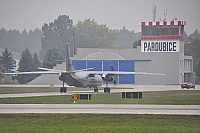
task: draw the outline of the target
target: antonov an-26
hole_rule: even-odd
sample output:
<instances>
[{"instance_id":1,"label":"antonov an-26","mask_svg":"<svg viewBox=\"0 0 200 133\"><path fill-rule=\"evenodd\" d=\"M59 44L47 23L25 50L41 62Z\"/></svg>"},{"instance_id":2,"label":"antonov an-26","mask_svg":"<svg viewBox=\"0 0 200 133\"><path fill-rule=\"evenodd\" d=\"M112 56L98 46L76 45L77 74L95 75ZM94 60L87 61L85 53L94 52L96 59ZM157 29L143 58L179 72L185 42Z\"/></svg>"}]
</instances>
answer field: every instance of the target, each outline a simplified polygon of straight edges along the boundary
<instances>
[{"instance_id":1,"label":"antonov an-26","mask_svg":"<svg viewBox=\"0 0 200 133\"><path fill-rule=\"evenodd\" d=\"M96 68L92 68L77 70L76 71L72 65L71 61L68 57L66 60L66 71L58 70L54 69L40 68L42 67L37 68L44 71L25 72L11 73L4 73L7 75L12 75L35 74L57 74L59 77L59 81L60 79L63 83L63 87L60 88L60 92L66 92L66 87L64 87L64 83L65 83L70 86L81 87L85 88L87 87L94 88L94 92L98 92L98 88L97 87L102 85L104 80L106 82L106 86L104 89L111 89L108 87L108 83L111 82L115 82L115 79L117 75L134 75L132 74L139 75L164 75L166 74L156 73L138 72L119 71L114 71L111 66L112 71L89 71ZM67 49L68 53L70 53L69 52ZM67 48L68 49L68 45Z\"/></svg>"}]
</instances>

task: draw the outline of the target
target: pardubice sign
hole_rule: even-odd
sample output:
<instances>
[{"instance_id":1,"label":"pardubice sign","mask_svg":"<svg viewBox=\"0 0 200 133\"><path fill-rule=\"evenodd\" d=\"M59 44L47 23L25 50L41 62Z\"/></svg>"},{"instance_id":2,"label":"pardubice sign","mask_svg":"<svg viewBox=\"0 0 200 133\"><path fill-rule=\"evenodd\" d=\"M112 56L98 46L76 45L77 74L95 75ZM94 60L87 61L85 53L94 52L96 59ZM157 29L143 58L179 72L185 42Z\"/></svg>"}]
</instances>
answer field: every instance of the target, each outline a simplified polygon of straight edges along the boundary
<instances>
[{"instance_id":1,"label":"pardubice sign","mask_svg":"<svg viewBox=\"0 0 200 133\"><path fill-rule=\"evenodd\" d=\"M171 41L165 40L167 41L162 40L164 41L141 41L141 52L179 52L179 41Z\"/></svg>"}]
</instances>

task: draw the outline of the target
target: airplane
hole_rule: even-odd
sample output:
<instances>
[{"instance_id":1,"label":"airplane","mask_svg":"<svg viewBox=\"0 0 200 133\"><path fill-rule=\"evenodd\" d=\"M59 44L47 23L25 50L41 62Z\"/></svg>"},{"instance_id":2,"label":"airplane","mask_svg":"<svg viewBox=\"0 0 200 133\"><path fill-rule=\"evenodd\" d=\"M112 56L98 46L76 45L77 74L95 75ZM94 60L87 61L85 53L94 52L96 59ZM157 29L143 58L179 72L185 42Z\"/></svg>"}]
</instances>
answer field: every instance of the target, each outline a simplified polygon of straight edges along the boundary
<instances>
[{"instance_id":1,"label":"airplane","mask_svg":"<svg viewBox=\"0 0 200 133\"><path fill-rule=\"evenodd\" d=\"M111 82L115 83L115 79L117 75L165 75L167 74L157 73L138 72L119 71L114 71L113 66L111 66L111 71L89 71L94 69L96 68L90 68L78 70L74 70L76 69L72 66L72 63L70 59L68 45L67 46L67 51L68 58L66 58L66 71L59 70L53 69L51 69L39 67L37 68L44 71L25 72L9 73L5 73L5 75L15 75L34 74L57 74L59 77L59 81L60 79L63 83L63 85L60 89L60 92L63 93L63 92L66 93L67 89L68 88L64 87L64 83L65 83L70 86L86 88L87 87L94 88L94 92L98 92L98 86L102 86L103 85L103 81L105 81L106 85L105 89L110 91L110 88L108 87L108 83Z\"/></svg>"}]
</instances>

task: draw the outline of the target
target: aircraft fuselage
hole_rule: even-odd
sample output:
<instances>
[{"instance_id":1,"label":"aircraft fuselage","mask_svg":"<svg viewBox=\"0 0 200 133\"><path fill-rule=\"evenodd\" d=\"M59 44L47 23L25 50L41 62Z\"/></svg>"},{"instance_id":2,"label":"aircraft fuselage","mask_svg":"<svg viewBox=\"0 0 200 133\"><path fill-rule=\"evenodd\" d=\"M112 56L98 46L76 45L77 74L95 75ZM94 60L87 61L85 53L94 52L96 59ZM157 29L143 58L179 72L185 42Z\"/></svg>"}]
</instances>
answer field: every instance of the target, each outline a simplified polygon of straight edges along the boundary
<instances>
[{"instance_id":1,"label":"aircraft fuselage","mask_svg":"<svg viewBox=\"0 0 200 133\"><path fill-rule=\"evenodd\" d=\"M101 86L103 83L102 77L99 75L90 74L87 72L85 72L81 71L83 72L69 73L62 73L60 77L58 78L62 81L66 82L67 84L67 85L71 86L80 87L94 87Z\"/></svg>"}]
</instances>

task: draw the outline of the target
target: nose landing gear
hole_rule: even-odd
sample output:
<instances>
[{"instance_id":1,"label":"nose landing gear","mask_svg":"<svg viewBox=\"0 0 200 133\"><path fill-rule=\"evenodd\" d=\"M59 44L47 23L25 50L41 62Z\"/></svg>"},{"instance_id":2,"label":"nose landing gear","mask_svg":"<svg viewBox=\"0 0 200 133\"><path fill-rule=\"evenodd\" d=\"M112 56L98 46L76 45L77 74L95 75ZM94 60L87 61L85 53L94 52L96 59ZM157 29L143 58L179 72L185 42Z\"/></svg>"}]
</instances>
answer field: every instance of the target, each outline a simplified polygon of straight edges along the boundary
<instances>
[{"instance_id":1,"label":"nose landing gear","mask_svg":"<svg viewBox=\"0 0 200 133\"><path fill-rule=\"evenodd\" d=\"M67 92L67 88L65 87L64 86L64 81L63 83L63 87L60 88L60 92L62 93L66 93Z\"/></svg>"}]
</instances>

